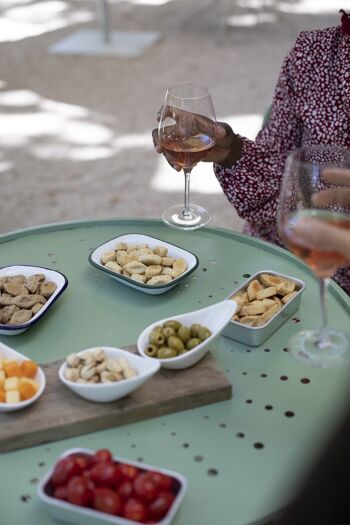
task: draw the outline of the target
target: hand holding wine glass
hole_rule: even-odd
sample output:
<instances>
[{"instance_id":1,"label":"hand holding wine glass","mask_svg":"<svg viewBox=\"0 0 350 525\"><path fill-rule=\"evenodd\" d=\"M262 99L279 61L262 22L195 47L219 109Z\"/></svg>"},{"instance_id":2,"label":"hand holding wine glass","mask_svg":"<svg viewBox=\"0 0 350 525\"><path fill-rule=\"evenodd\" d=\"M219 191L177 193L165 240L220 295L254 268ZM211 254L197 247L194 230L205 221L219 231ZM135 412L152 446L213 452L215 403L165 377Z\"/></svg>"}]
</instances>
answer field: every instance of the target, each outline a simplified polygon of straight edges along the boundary
<instances>
[{"instance_id":1,"label":"hand holding wine glass","mask_svg":"<svg viewBox=\"0 0 350 525\"><path fill-rule=\"evenodd\" d=\"M287 247L306 262L312 269L319 281L321 306L321 330L307 330L296 334L290 343L291 354L310 365L322 367L338 366L350 359L350 341L347 333L328 329L327 324L325 302L325 293L328 281L337 268L349 265L350 233L350 196L349 187L343 185L349 182L350 151L334 146L311 146L296 150L290 154L287 160L282 185L278 215L278 221L280 234ZM343 186L335 186L336 183Z\"/></svg>"},{"instance_id":2,"label":"hand holding wine glass","mask_svg":"<svg viewBox=\"0 0 350 525\"><path fill-rule=\"evenodd\" d=\"M345 228L341 228L317 219L302 219L296 224L294 232L302 241L307 243L315 249L319 249L320 251L333 250L338 252L347 259L350 265L350 231ZM350 207L350 169L331 168L323 170L323 179L330 184L337 184L341 186L326 189L314 194L312 200L313 204L320 207L324 207L333 204L339 204ZM327 243L324 242L327 237Z\"/></svg>"},{"instance_id":3,"label":"hand holding wine glass","mask_svg":"<svg viewBox=\"0 0 350 525\"><path fill-rule=\"evenodd\" d=\"M202 207L190 203L190 175L193 168L198 162L206 158L215 145L216 136L222 133L217 126L213 103L210 95L206 88L189 82L183 82L175 85L168 89L160 116L157 141L162 151L172 166L176 169L182 168L185 178L185 185L184 204L172 206L163 212L163 219L166 224L175 228L191 230L201 227L208 223L210 219L209 213Z\"/></svg>"}]
</instances>

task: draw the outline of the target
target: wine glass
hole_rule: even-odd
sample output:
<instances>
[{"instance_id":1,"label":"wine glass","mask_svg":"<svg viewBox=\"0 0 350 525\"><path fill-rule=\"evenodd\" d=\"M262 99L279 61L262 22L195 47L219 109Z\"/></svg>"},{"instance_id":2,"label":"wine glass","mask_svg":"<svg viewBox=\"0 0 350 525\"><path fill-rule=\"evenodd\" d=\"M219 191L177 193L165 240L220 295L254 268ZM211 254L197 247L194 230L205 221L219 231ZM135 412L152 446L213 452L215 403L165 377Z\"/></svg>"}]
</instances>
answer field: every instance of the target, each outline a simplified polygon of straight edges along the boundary
<instances>
[{"instance_id":1,"label":"wine glass","mask_svg":"<svg viewBox=\"0 0 350 525\"><path fill-rule=\"evenodd\" d=\"M347 333L327 328L325 300L326 289L329 279L339 267L348 266L350 262L341 254L332 250L327 250L327 239L325 235L323 250L318 249L299 237L296 230L299 221L319 221L350 230L350 208L338 202L321 206L316 205L320 199L314 196L321 191L335 187L327 181L327 174L334 168L350 168L350 151L334 146L325 145L305 147L293 151L287 158L282 184L278 213L278 223L280 236L287 247L309 265L318 279L320 290L321 326L319 330L305 330L298 333L291 339L289 346L291 354L306 364L323 368L341 365L350 360L350 354L349 337Z\"/></svg>"},{"instance_id":2,"label":"wine glass","mask_svg":"<svg viewBox=\"0 0 350 525\"><path fill-rule=\"evenodd\" d=\"M212 99L206 87L189 82L175 84L167 90L165 101L161 111L158 132L158 137L164 153L170 162L176 164L182 168L185 178L184 204L178 204L170 207L164 211L162 217L164 222L171 227L184 230L192 230L202 227L210 221L210 215L205 208L190 203L190 174L195 165L206 157L210 149L215 145L214 136L216 120Z\"/></svg>"}]
</instances>

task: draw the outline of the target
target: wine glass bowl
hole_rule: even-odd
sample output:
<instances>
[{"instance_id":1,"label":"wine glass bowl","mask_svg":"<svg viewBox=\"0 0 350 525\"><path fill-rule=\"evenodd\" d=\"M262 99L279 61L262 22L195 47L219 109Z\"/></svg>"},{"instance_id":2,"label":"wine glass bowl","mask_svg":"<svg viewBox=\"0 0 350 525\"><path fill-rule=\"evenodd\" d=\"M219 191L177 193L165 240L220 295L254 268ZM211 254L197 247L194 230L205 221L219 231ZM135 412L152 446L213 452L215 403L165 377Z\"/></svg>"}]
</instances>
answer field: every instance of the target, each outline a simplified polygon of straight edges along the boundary
<instances>
[{"instance_id":1,"label":"wine glass bowl","mask_svg":"<svg viewBox=\"0 0 350 525\"><path fill-rule=\"evenodd\" d=\"M211 215L202 207L190 203L190 175L192 170L201 160L205 159L209 152L215 145L215 134L216 118L213 103L207 88L190 82L182 82L174 85L167 90L164 104L161 111L158 130L158 139L163 152L170 164L183 170L185 178L185 186L184 203L172 206L163 212L163 219L165 223L174 228L189 230L200 228L209 222Z\"/></svg>"},{"instance_id":2,"label":"wine glass bowl","mask_svg":"<svg viewBox=\"0 0 350 525\"><path fill-rule=\"evenodd\" d=\"M288 156L283 177L278 212L278 225L280 235L285 245L311 268L320 284L321 328L317 330L305 330L295 335L290 342L290 353L310 366L327 367L339 366L350 359L349 337L347 333L327 328L327 323L325 303L325 294L329 278L341 267L349 265L349 260L341 253L329 247L330 242L327 233L316 239L314 235L307 239L299 233L301 224L316 232L320 224L350 230L350 208L338 200L324 199L335 187L333 174L341 169L350 170L350 151L336 146L324 145L326 146L311 146L295 150Z\"/></svg>"}]
</instances>

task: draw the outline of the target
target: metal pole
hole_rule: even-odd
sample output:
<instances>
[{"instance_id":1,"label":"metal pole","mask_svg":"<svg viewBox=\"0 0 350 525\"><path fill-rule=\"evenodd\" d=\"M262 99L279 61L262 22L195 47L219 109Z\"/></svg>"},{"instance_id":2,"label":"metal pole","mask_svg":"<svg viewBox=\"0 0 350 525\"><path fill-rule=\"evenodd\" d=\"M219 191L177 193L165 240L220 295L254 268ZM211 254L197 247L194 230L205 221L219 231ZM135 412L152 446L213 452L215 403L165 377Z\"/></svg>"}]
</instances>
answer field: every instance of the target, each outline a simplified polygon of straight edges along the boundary
<instances>
[{"instance_id":1,"label":"metal pole","mask_svg":"<svg viewBox=\"0 0 350 525\"><path fill-rule=\"evenodd\" d=\"M97 0L97 9L99 13L100 16L102 35L104 43L108 44L110 41L109 23L108 16L108 5L107 0Z\"/></svg>"}]
</instances>

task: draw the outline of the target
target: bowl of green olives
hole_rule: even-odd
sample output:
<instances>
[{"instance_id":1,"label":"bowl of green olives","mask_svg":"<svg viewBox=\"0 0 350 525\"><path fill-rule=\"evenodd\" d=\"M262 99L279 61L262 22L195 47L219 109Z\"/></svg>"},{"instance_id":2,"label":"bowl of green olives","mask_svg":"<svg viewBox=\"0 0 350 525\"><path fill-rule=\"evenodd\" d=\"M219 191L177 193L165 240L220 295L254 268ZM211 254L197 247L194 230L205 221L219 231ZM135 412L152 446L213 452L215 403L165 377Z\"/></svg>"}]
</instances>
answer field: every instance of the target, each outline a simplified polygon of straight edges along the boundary
<instances>
[{"instance_id":1,"label":"bowl of green olives","mask_svg":"<svg viewBox=\"0 0 350 525\"><path fill-rule=\"evenodd\" d=\"M202 309L171 317L154 322L143 330L138 339L137 344L138 352L145 358L158 360L163 368L176 369L184 369L196 364L215 344L220 335L233 316L237 307L235 301L226 300Z\"/></svg>"}]
</instances>

